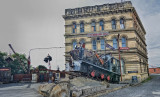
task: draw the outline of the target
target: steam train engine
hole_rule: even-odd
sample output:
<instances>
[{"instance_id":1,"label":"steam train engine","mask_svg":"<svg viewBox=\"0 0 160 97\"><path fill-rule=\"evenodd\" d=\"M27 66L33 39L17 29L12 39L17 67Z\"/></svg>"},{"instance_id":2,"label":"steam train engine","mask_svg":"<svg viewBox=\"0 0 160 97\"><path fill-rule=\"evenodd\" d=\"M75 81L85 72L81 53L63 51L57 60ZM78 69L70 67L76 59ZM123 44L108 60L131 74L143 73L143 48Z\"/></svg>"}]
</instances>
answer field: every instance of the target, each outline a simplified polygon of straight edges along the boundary
<instances>
[{"instance_id":1,"label":"steam train engine","mask_svg":"<svg viewBox=\"0 0 160 97\"><path fill-rule=\"evenodd\" d=\"M119 60L118 60L110 55L111 54L106 54L100 55L98 54L94 51L89 50L85 49L76 49L71 51L70 52L71 58L69 63L68 66L69 71L77 74L81 74L82 76L86 76L86 77L98 80L105 80L109 82L119 82L120 78L120 71Z\"/></svg>"}]
</instances>

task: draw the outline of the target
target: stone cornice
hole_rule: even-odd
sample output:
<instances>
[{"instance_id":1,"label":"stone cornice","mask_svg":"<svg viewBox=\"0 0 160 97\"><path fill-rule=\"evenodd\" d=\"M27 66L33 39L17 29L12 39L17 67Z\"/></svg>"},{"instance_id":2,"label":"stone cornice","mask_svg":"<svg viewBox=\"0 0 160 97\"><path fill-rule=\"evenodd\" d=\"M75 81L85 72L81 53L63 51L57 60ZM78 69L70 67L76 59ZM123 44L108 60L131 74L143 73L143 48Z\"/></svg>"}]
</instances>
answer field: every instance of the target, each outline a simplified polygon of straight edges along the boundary
<instances>
[{"instance_id":1,"label":"stone cornice","mask_svg":"<svg viewBox=\"0 0 160 97\"><path fill-rule=\"evenodd\" d=\"M122 29L110 30L106 30L102 32L109 32L109 34L115 34L121 33L119 34L124 33L128 33L129 30L131 34L131 31L135 31L135 29L131 28L128 29ZM100 33L102 31L98 31L96 32L88 32L80 33L76 33L72 34L74 33L66 34L65 32L64 36L67 37L87 37L87 34L92 33ZM117 33L117 32L118 32L119 33Z\"/></svg>"},{"instance_id":2,"label":"stone cornice","mask_svg":"<svg viewBox=\"0 0 160 97\"><path fill-rule=\"evenodd\" d=\"M127 54L138 54L142 56L147 59L148 59L147 55L145 54L141 51L136 48L130 48L130 50L124 50L119 53L126 55ZM118 54L118 50L113 51L111 50L97 50L98 53L106 53L104 52L108 53L106 52L114 54ZM65 52L66 54L70 52Z\"/></svg>"},{"instance_id":3,"label":"stone cornice","mask_svg":"<svg viewBox=\"0 0 160 97\"><path fill-rule=\"evenodd\" d=\"M134 19L130 18L125 18L125 21L132 21ZM64 25L65 27L69 27L73 26L72 22L71 24ZM88 22L84 22L84 25L88 25L89 24L90 26L91 22L92 21ZM110 23L112 21L110 20L105 20L104 23ZM80 25L81 20L79 23L76 23L77 26L81 26ZM120 19L116 19L116 21L120 21ZM94 22L97 23L99 23L99 21Z\"/></svg>"},{"instance_id":4,"label":"stone cornice","mask_svg":"<svg viewBox=\"0 0 160 97\"><path fill-rule=\"evenodd\" d=\"M135 32L140 39L144 44L146 46L147 46L141 35L138 33L136 29L135 28Z\"/></svg>"},{"instance_id":5,"label":"stone cornice","mask_svg":"<svg viewBox=\"0 0 160 97\"><path fill-rule=\"evenodd\" d=\"M139 64L139 61L125 61L126 64Z\"/></svg>"},{"instance_id":6,"label":"stone cornice","mask_svg":"<svg viewBox=\"0 0 160 97\"><path fill-rule=\"evenodd\" d=\"M133 8L132 11L136 16L138 18L136 18L138 22L144 33L145 35L146 33L146 32L142 23L139 17L135 8Z\"/></svg>"},{"instance_id":7,"label":"stone cornice","mask_svg":"<svg viewBox=\"0 0 160 97\"><path fill-rule=\"evenodd\" d=\"M132 7L130 8L126 8L114 10L107 11L97 12L93 13L89 13L78 15L73 15L69 16L63 15L63 18L66 20L75 19L82 18L86 17L84 18L94 16L104 15L108 14L106 15L113 14L121 13L126 12L124 13L128 12L132 12L130 11L134 8Z\"/></svg>"},{"instance_id":8,"label":"stone cornice","mask_svg":"<svg viewBox=\"0 0 160 97\"><path fill-rule=\"evenodd\" d=\"M101 13L110 11L120 9L118 10L123 9L121 10L132 7L132 5L131 1L126 1L124 2L116 3L108 4L98 5L92 6L80 7L82 8L78 7L80 8L65 9L65 15L63 15L67 17L68 16L82 15L96 13Z\"/></svg>"},{"instance_id":9,"label":"stone cornice","mask_svg":"<svg viewBox=\"0 0 160 97\"><path fill-rule=\"evenodd\" d=\"M136 39L134 38L127 38L127 41L136 41ZM91 44L91 41L85 41L86 44ZM68 43L64 43L69 46L70 45L73 43L69 42ZM108 41L112 42L113 40L106 39L106 41ZM120 38L119 40L121 40Z\"/></svg>"}]
</instances>

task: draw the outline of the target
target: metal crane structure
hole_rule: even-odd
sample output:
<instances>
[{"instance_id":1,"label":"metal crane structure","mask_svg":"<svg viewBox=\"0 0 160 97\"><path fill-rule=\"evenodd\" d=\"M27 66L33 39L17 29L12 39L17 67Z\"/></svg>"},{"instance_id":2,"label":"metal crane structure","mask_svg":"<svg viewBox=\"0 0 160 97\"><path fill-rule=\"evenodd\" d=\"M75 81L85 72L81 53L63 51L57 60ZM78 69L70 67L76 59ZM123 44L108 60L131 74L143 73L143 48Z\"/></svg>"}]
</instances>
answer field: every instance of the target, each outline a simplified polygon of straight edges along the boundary
<instances>
[{"instance_id":1,"label":"metal crane structure","mask_svg":"<svg viewBox=\"0 0 160 97\"><path fill-rule=\"evenodd\" d=\"M26 70L25 66L21 60L19 56L17 56L17 54L13 48L11 44L9 44L9 46L13 52L16 56L16 57L21 65L25 73L27 73L27 68Z\"/></svg>"}]
</instances>

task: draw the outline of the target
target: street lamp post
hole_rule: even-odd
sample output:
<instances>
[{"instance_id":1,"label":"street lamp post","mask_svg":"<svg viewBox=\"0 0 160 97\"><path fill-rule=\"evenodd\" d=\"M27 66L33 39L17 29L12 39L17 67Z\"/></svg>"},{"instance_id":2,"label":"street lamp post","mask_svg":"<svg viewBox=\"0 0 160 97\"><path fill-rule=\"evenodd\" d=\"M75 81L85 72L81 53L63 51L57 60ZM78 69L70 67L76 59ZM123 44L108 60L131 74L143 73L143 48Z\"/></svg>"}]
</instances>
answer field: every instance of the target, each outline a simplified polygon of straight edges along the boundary
<instances>
[{"instance_id":1,"label":"street lamp post","mask_svg":"<svg viewBox=\"0 0 160 97\"><path fill-rule=\"evenodd\" d=\"M31 56L30 58L31 51L35 50L48 49L55 49L59 48L57 49L66 48L64 47L51 47L47 48L34 48L29 50L28 65L28 73L30 73L30 68L31 60Z\"/></svg>"}]
</instances>

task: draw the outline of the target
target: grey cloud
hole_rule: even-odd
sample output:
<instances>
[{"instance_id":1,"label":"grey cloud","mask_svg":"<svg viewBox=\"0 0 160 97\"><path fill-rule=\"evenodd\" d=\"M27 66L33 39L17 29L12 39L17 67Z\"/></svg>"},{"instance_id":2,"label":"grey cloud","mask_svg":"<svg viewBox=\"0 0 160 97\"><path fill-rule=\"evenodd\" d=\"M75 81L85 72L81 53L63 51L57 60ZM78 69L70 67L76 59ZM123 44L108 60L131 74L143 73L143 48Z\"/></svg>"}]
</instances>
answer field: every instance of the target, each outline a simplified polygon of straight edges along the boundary
<instances>
[{"instance_id":1,"label":"grey cloud","mask_svg":"<svg viewBox=\"0 0 160 97\"><path fill-rule=\"evenodd\" d=\"M120 0L0 0L0 13L1 11L0 20L0 51L11 52L11 51L8 46L10 42L14 47L16 51L20 53L25 53L28 57L28 53L31 48L43 47L64 46L64 20L62 17L66 8L73 8L87 6L98 5L107 3L111 3L120 2ZM146 36L148 47L148 48L160 46L159 40L158 42L160 36L159 32L160 28L157 26L158 24L160 12L159 11L159 0L131 0L137 11L147 32L147 38ZM60 68L64 69L64 49L54 49L50 50L36 50L31 53L31 58L32 62L31 62L33 66L36 66L40 64L44 64L47 65L47 64L43 62L43 58L49 53L53 56L52 67L54 69L56 69L58 64L59 66L60 64ZM152 63L157 64L159 63L158 58L160 54L156 56L155 55L157 51L158 53L158 49L149 49L149 63L152 64Z\"/></svg>"}]
</instances>

